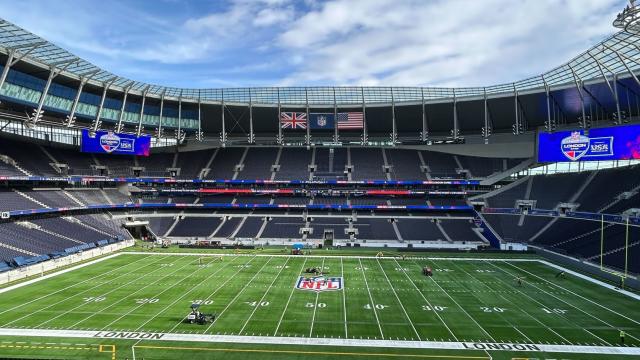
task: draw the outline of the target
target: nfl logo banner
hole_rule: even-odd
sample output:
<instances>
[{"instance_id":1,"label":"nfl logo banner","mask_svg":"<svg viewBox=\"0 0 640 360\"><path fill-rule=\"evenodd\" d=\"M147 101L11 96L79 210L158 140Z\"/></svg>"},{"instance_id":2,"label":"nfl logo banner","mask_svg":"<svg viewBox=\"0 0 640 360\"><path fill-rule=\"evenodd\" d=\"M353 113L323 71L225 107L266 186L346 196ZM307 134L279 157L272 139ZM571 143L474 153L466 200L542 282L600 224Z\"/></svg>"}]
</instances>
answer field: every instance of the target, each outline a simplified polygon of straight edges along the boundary
<instances>
[{"instance_id":1,"label":"nfl logo banner","mask_svg":"<svg viewBox=\"0 0 640 360\"><path fill-rule=\"evenodd\" d=\"M300 276L296 284L296 289L303 290L313 291L317 292L326 291L335 291L343 289L343 277L326 277L322 276L310 277Z\"/></svg>"},{"instance_id":2,"label":"nfl logo banner","mask_svg":"<svg viewBox=\"0 0 640 360\"><path fill-rule=\"evenodd\" d=\"M309 113L309 123L310 129L316 129L323 130L321 129L330 130L334 130L335 122L334 113Z\"/></svg>"}]
</instances>

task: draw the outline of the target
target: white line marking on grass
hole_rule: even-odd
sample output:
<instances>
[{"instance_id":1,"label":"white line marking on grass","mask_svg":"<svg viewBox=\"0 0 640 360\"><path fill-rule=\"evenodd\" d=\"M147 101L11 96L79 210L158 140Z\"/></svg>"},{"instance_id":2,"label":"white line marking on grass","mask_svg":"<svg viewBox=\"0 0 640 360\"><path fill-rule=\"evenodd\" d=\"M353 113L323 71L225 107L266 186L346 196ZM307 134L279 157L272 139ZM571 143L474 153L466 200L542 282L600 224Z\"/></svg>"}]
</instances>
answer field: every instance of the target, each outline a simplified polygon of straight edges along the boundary
<instances>
[{"instance_id":1,"label":"white line marking on grass","mask_svg":"<svg viewBox=\"0 0 640 360\"><path fill-rule=\"evenodd\" d=\"M293 285L292 286L291 291L284 309L277 324L276 328L274 332L273 336L276 336L283 319L286 313L293 294L295 290L295 286L297 282L301 272L304 271L305 266L306 264L307 258L305 258L300 271L296 277L296 278Z\"/></svg>"},{"instance_id":2,"label":"white line marking on grass","mask_svg":"<svg viewBox=\"0 0 640 360\"><path fill-rule=\"evenodd\" d=\"M579 307L572 304L556 296L549 292L544 290L532 283L531 285L540 291L545 293L567 305L592 318L598 321L615 330L618 330L618 328L599 318L585 311ZM526 273L539 278L538 276L518 267L507 262L504 262L508 265L516 268ZM636 337L629 334L628 335L632 338L636 340L640 340ZM513 276L511 273L501 268L501 270ZM578 294L573 294L575 295L580 297ZM565 291L572 292L565 289ZM500 268L492 264L495 267Z\"/></svg>"},{"instance_id":3,"label":"white line marking on grass","mask_svg":"<svg viewBox=\"0 0 640 360\"><path fill-rule=\"evenodd\" d=\"M346 297L346 287L344 281L344 267L343 260L342 258L340 259L341 265L341 276L343 280L343 289L342 293L343 305L344 322L345 338L348 338L347 314Z\"/></svg>"},{"instance_id":4,"label":"white line marking on grass","mask_svg":"<svg viewBox=\"0 0 640 360\"><path fill-rule=\"evenodd\" d=\"M188 262L183 266L178 268L172 272L144 286L139 288L135 291L122 298L111 304L101 309L101 311L96 312L78 321L70 326L72 327L76 326L85 321L116 305L120 303L126 299L130 296L135 294L148 287L155 284L159 281L177 272L190 264ZM41 323L38 327L39 327L49 322L74 311L75 310L83 306L87 305L87 303L81 303L81 304L70 309L64 312ZM105 293L99 295L96 297L105 297L109 294L124 287L125 287L138 280L139 279L135 279L114 288ZM112 324L110 322L107 326ZM101 328L105 329L106 327Z\"/></svg>"},{"instance_id":5,"label":"white line marking on grass","mask_svg":"<svg viewBox=\"0 0 640 360\"><path fill-rule=\"evenodd\" d=\"M431 309L435 309L434 308L427 298L426 298L422 292L417 286L414 281L408 274L404 268L404 267L400 265L400 264L396 259L396 263L411 283L416 290ZM443 319L437 311L433 311L433 312L453 337L457 342L459 340Z\"/></svg>"},{"instance_id":6,"label":"white line marking on grass","mask_svg":"<svg viewBox=\"0 0 640 360\"><path fill-rule=\"evenodd\" d=\"M496 314L512 327L517 332L521 334L529 343L533 342L528 336L521 331L502 313L497 312ZM461 271L471 278L474 278L472 274L471 274L463 268L458 266L454 264L453 266ZM490 291L495 290L482 281L478 281L475 279L477 283L479 283L490 290ZM478 301L484 305L489 306L477 296L473 295ZM516 303L510 303L518 307ZM499 293L498 296L502 296Z\"/></svg>"},{"instance_id":7,"label":"white line marking on grass","mask_svg":"<svg viewBox=\"0 0 640 360\"><path fill-rule=\"evenodd\" d=\"M517 305L513 302L507 299L503 296L499 294L498 296L502 297L506 301L513 304L523 313L529 317L560 338L566 343L571 344L571 341L570 341L564 337L532 315ZM538 301L527 294L518 290L520 293L541 306L545 306ZM500 279L503 283L509 286L509 284Z\"/></svg>"},{"instance_id":8,"label":"white line marking on grass","mask_svg":"<svg viewBox=\"0 0 640 360\"><path fill-rule=\"evenodd\" d=\"M491 341L495 342L495 339L476 321L456 300L446 291L437 283L433 277L429 277L437 287L455 303L474 323L486 334ZM412 261L418 268L422 269L422 267L414 261Z\"/></svg>"},{"instance_id":9,"label":"white line marking on grass","mask_svg":"<svg viewBox=\"0 0 640 360\"><path fill-rule=\"evenodd\" d=\"M601 308L613 313L630 321L636 324L640 325L640 322L630 318L604 306L582 296L576 293L539 276L529 272L523 269L520 270L527 272L532 275L569 293L580 298L589 302ZM558 266L554 264L549 263L545 261L540 261L542 263L555 268L558 268L577 277L588 280L592 282L608 288L615 288L609 284L604 283L600 281L589 277ZM636 294L630 293L635 300L640 300L640 295ZM509 263L510 260L502 260L511 266L520 269L519 267ZM622 291L616 291L623 294L625 293Z\"/></svg>"},{"instance_id":10,"label":"white line marking on grass","mask_svg":"<svg viewBox=\"0 0 640 360\"><path fill-rule=\"evenodd\" d=\"M385 339L376 309L376 305L373 300L368 284L364 270L364 267L362 263L360 258L358 258L359 264L360 262L360 267L365 283L367 289L371 304L371 307L374 313L376 320L381 336L383 340Z\"/></svg>"},{"instance_id":11,"label":"white line marking on grass","mask_svg":"<svg viewBox=\"0 0 640 360\"><path fill-rule=\"evenodd\" d=\"M69 300L69 299L103 286L101 282L100 284L94 286L88 289L79 292L74 294L70 297L67 297L37 310L29 312L29 313L11 321L0 325L3 327L10 324L28 317L32 316L37 313L41 312L50 308L54 306ZM133 270L134 272L146 267L156 264L158 262L163 260L164 258L159 259L161 260L156 261L140 266ZM125 272L124 274L118 276L113 280L116 280L129 274ZM31 303L35 300L23 304L23 306L27 304ZM93 278L87 280L93 280ZM140 260L134 262L142 261Z\"/></svg>"},{"instance_id":12,"label":"white line marking on grass","mask_svg":"<svg viewBox=\"0 0 640 360\"><path fill-rule=\"evenodd\" d=\"M177 272L190 265L192 265L189 261L185 265L172 272L150 284L141 288L138 290L130 294L126 297L113 304L106 308L108 308L124 300L134 294L161 280L171 276ZM142 303L132 308L124 314L120 316L103 327L102 330L106 329L121 319L125 317L146 304ZM173 289L174 287L182 282L184 278L180 277L176 282L169 286L164 285L164 290L154 295L154 298L159 298L158 296L164 293L169 290ZM199 267L198 269L190 273L189 276L190 276L204 269L204 267ZM91 317L91 316L79 322L78 323L85 321ZM100 314L101 312L97 313Z\"/></svg>"},{"instance_id":13,"label":"white line marking on grass","mask_svg":"<svg viewBox=\"0 0 640 360\"><path fill-rule=\"evenodd\" d=\"M213 325L218 321L221 316L237 299L248 287L253 281L261 272L264 268L271 260L271 258L269 258L265 263L254 275L227 305L216 317L212 323L203 331L203 334L206 334ZM256 305L259 306L259 304Z\"/></svg>"},{"instance_id":14,"label":"white line marking on grass","mask_svg":"<svg viewBox=\"0 0 640 360\"><path fill-rule=\"evenodd\" d=\"M262 302L271 289L273 285L279 277L281 273L285 268L290 258L287 258L284 265L283 265L274 278L266 291L263 295L258 302L258 304L262 303ZM245 322L238 334L242 334L242 333L257 310L258 310L259 306L255 306L250 315Z\"/></svg>"},{"instance_id":15,"label":"white line marking on grass","mask_svg":"<svg viewBox=\"0 0 640 360\"><path fill-rule=\"evenodd\" d=\"M227 269L238 258L236 257L231 260L211 274L198 283L197 285L193 286L186 292L172 302L143 323L137 328L134 330L140 330L144 326L155 319L158 316L174 305L179 301L192 292L200 286L206 281L211 279L215 275L224 269Z\"/></svg>"},{"instance_id":16,"label":"white line marking on grass","mask_svg":"<svg viewBox=\"0 0 640 360\"><path fill-rule=\"evenodd\" d=\"M320 292L318 291L317 290L316 295L315 303L314 305L312 318L310 327L309 336L310 338L312 335L317 309L319 296ZM323 258L321 267L323 270L324 271L325 258Z\"/></svg>"},{"instance_id":17,"label":"white line marking on grass","mask_svg":"<svg viewBox=\"0 0 640 360\"><path fill-rule=\"evenodd\" d=\"M419 341L422 340L414 325L407 312L392 284L390 280L378 259L377 262L385 277L390 286L392 291L396 298L404 314L417 337Z\"/></svg>"},{"instance_id":18,"label":"white line marking on grass","mask_svg":"<svg viewBox=\"0 0 640 360\"><path fill-rule=\"evenodd\" d=\"M81 268L91 265L122 255L124 253L117 253L85 263L65 269L40 277L26 281L7 287L0 289L0 294L47 279ZM24 306L69 289L90 281L96 280L93 278L88 278L88 279L74 283L74 284L31 300L0 312L0 315L13 310L24 307ZM133 264L133 262L124 264L116 268L101 274L101 276L107 275L116 272L129 265ZM144 258L150 257L148 256Z\"/></svg>"}]
</instances>

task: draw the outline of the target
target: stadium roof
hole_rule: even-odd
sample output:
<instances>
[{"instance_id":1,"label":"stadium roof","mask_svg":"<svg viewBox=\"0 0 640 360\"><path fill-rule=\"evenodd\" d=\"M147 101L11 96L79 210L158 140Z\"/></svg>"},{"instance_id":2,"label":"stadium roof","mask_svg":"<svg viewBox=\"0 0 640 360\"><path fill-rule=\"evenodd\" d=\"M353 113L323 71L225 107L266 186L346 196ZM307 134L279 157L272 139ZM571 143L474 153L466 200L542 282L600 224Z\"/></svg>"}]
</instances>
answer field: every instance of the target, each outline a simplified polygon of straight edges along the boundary
<instances>
[{"instance_id":1,"label":"stadium roof","mask_svg":"<svg viewBox=\"0 0 640 360\"><path fill-rule=\"evenodd\" d=\"M265 87L241 88L195 89L168 87L140 82L115 75L6 20L0 19L0 52L6 53L44 68L53 68L71 78L84 78L94 85L122 91L128 89L130 93L149 96L215 103L266 104L310 105L329 104L345 105L365 103L369 104L410 103L425 101L450 101L457 99L509 96L518 93L539 91L547 88L577 86L583 82L597 81L617 75L626 77L631 76L640 84L634 73L640 69L640 35L622 31L611 36L562 65L543 74L515 82L484 87L445 88L441 87Z\"/></svg>"}]
</instances>

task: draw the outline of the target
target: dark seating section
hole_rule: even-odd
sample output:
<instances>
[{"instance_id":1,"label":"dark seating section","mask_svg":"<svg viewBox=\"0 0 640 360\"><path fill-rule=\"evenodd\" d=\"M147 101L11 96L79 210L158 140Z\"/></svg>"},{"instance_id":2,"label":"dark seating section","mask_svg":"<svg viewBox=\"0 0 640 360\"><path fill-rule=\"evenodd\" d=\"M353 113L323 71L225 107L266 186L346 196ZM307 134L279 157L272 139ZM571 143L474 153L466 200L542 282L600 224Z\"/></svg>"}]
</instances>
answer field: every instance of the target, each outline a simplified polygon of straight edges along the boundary
<instances>
[{"instance_id":1,"label":"dark seating section","mask_svg":"<svg viewBox=\"0 0 640 360\"><path fill-rule=\"evenodd\" d=\"M304 223L301 218L287 217L274 217L269 221L268 221L264 230L261 235L262 239L276 238L279 239L299 239L301 235L299 232L300 228L304 227Z\"/></svg>"},{"instance_id":2,"label":"dark seating section","mask_svg":"<svg viewBox=\"0 0 640 360\"><path fill-rule=\"evenodd\" d=\"M427 219L409 219L403 218L396 223L403 240L421 240L428 241L447 240L435 223Z\"/></svg>"},{"instance_id":3,"label":"dark seating section","mask_svg":"<svg viewBox=\"0 0 640 360\"><path fill-rule=\"evenodd\" d=\"M353 167L352 178L354 180L383 179L387 179L383 170L384 162L381 149L355 148L350 148L351 158L351 163Z\"/></svg>"},{"instance_id":4,"label":"dark seating section","mask_svg":"<svg viewBox=\"0 0 640 360\"><path fill-rule=\"evenodd\" d=\"M275 179L280 180L297 179L306 180L309 176L308 167L311 163L312 150L283 148L279 161L280 169L276 174Z\"/></svg>"},{"instance_id":5,"label":"dark seating section","mask_svg":"<svg viewBox=\"0 0 640 360\"><path fill-rule=\"evenodd\" d=\"M391 180L422 180L426 179L425 173L421 171L421 165L417 150L387 149L385 151L388 164L391 166Z\"/></svg>"},{"instance_id":6,"label":"dark seating section","mask_svg":"<svg viewBox=\"0 0 640 360\"><path fill-rule=\"evenodd\" d=\"M208 179L231 179L234 174L235 166L240 164L240 161L245 150L244 148L220 148L216 156L210 167L210 170L206 177Z\"/></svg>"},{"instance_id":7,"label":"dark seating section","mask_svg":"<svg viewBox=\"0 0 640 360\"><path fill-rule=\"evenodd\" d=\"M244 168L239 174L239 178L246 179L270 179L272 173L271 168L275 163L278 151L278 148L268 147L263 148L250 148L244 160Z\"/></svg>"},{"instance_id":8,"label":"dark seating section","mask_svg":"<svg viewBox=\"0 0 640 360\"><path fill-rule=\"evenodd\" d=\"M473 231L474 225L472 221L467 219L455 220L444 219L440 221L440 225L451 240L456 241L479 241L480 239L475 231Z\"/></svg>"},{"instance_id":9,"label":"dark seating section","mask_svg":"<svg viewBox=\"0 0 640 360\"><path fill-rule=\"evenodd\" d=\"M203 238L212 235L219 225L222 219L218 217L199 217L187 216L182 219L180 219L176 225L167 236L180 237L196 237Z\"/></svg>"}]
</instances>

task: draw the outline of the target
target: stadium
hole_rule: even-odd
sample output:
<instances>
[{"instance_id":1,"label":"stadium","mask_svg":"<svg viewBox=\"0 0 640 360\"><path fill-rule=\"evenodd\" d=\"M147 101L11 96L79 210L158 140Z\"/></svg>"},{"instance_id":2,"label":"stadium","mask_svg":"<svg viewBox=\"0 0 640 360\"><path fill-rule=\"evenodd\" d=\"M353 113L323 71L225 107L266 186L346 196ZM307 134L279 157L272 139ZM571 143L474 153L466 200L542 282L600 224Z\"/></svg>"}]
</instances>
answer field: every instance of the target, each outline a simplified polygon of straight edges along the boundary
<instances>
[{"instance_id":1,"label":"stadium","mask_svg":"<svg viewBox=\"0 0 640 360\"><path fill-rule=\"evenodd\" d=\"M166 87L120 77L5 19L0 22L0 357L28 359L510 359L638 359L640 355L640 8L633 0L612 20L616 32L558 67L518 82L470 88L354 86L260 87L203 89Z\"/></svg>"}]
</instances>

